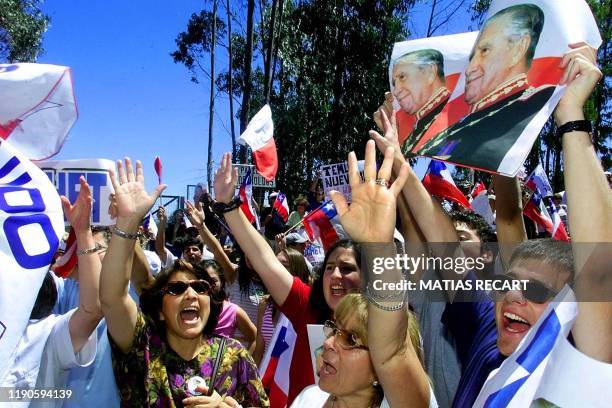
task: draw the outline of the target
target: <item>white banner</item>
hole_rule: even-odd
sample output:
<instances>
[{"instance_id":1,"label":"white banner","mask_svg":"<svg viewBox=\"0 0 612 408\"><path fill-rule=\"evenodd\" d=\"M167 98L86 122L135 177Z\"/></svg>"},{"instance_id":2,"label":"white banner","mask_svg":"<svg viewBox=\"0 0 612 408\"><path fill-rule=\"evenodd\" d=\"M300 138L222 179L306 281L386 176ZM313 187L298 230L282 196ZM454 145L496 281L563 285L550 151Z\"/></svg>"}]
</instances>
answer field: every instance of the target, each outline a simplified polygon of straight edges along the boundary
<instances>
[{"instance_id":1,"label":"white banner","mask_svg":"<svg viewBox=\"0 0 612 408\"><path fill-rule=\"evenodd\" d=\"M325 201L331 200L329 193L332 189L343 194L349 203L351 200L351 190L348 178L348 162L344 162L321 166L321 177L325 194ZM364 164L364 160L360 160L358 163L358 169L362 178L363 178Z\"/></svg>"},{"instance_id":2,"label":"white banner","mask_svg":"<svg viewBox=\"0 0 612 408\"><path fill-rule=\"evenodd\" d=\"M78 115L72 84L71 73L69 67L43 64L20 63L18 64L0 64L0 94L4 103L0 104L0 138L7 140L19 151L32 160L42 160L50 157L59 152L70 129L76 120Z\"/></svg>"},{"instance_id":3,"label":"white banner","mask_svg":"<svg viewBox=\"0 0 612 408\"><path fill-rule=\"evenodd\" d=\"M3 140L0 144L0 384L4 379L11 355L26 326L40 286L64 233L63 215L59 195L44 173L29 160Z\"/></svg>"},{"instance_id":4,"label":"white banner","mask_svg":"<svg viewBox=\"0 0 612 408\"><path fill-rule=\"evenodd\" d=\"M79 160L42 161L36 163L44 172L55 186L60 195L65 195L73 204L78 196L80 187L79 179L82 174L90 186L94 200L92 208L92 225L114 225L114 220L111 219L108 213L109 202L109 195L113 191L108 170L114 168L115 164L113 161L105 159L77 159Z\"/></svg>"}]
</instances>

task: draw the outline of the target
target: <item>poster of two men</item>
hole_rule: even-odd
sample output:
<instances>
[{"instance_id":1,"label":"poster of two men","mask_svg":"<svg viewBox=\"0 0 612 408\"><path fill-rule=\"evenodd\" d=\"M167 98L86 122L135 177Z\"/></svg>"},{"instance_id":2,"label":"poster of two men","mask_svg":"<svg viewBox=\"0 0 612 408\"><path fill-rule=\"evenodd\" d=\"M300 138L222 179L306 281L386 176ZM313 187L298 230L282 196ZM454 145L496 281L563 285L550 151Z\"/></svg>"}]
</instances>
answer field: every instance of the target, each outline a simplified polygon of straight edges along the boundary
<instances>
[{"instance_id":1,"label":"poster of two men","mask_svg":"<svg viewBox=\"0 0 612 408\"><path fill-rule=\"evenodd\" d=\"M394 44L389 71L391 90L398 126L398 134L403 153L407 156L425 156L480 170L514 176L522 165L541 129L552 112L564 90L564 86L559 84L563 71L559 66L563 54L569 50L569 43L585 42L596 49L602 42L592 14L584 1L559 2L550 0L514 1L494 1L479 32L427 38Z\"/></svg>"}]
</instances>

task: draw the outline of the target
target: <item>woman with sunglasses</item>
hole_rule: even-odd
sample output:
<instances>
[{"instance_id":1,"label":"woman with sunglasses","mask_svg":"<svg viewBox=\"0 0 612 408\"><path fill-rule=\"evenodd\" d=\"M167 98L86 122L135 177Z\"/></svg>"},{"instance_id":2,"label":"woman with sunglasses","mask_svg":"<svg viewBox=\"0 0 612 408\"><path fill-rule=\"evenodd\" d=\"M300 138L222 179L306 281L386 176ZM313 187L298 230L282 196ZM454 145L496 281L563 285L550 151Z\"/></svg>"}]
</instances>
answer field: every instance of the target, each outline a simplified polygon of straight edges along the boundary
<instances>
[{"instance_id":1,"label":"woman with sunglasses","mask_svg":"<svg viewBox=\"0 0 612 408\"><path fill-rule=\"evenodd\" d=\"M390 407L385 390L385 384L381 382L372 364L368 332L369 321L368 304L366 297L359 294L349 294L340 301L334 313L335 320L326 321L323 328L326 339L324 343L319 368L319 384L307 387L293 402L291 408L348 407ZM427 378L422 367L422 354L418 324L415 317L404 309L403 313L408 324L402 327L405 331L404 335L410 342L409 347L414 351L418 361L420 376L417 380L423 380L427 385ZM407 394L418 387L408 387L406 382L402 388ZM414 407L428 405L415 403L411 405L400 405ZM436 406L433 395L429 406Z\"/></svg>"},{"instance_id":2,"label":"woman with sunglasses","mask_svg":"<svg viewBox=\"0 0 612 408\"><path fill-rule=\"evenodd\" d=\"M336 325L327 324L322 366L319 370L320 375L319 390L313 389L305 391L309 403L301 406L322 406L328 408L349 407L436 407L437 403L423 367L420 339L414 318L408 313L404 293L378 293L372 280L377 279L396 284L403 277L400 269L385 270L382 274L374 274L373 269L368 267L370 282L366 287L367 301L360 297L354 299L343 299L336 310ZM385 159L380 167L376 181L372 180L375 174L374 144L371 140L367 145L364 172L365 182L360 181L355 155L351 153L348 160L352 202L348 205L342 194L335 192L331 194L343 227L354 240L369 243L362 245L363 254L368 266L374 257L395 258L396 252L393 237L396 213L396 198L408 176L408 164L402 165L393 184L387 188L391 173L394 150L390 148L385 149ZM360 371L366 375L359 375L360 380L350 380ZM319 391L328 392L327 396ZM350 312L344 312L345 306Z\"/></svg>"},{"instance_id":3,"label":"woman with sunglasses","mask_svg":"<svg viewBox=\"0 0 612 408\"><path fill-rule=\"evenodd\" d=\"M127 290L138 225L165 187L160 184L150 196L144 189L144 177L141 163L137 161L135 174L130 159L125 159L125 167L117 161L118 181L112 169L109 174L116 194L117 210L117 222L103 262L100 286L100 297L111 341L114 373L119 386L123 407L147 407L204 406L229 408L243 406L269 406L253 361L247 351L236 341L212 336L222 305L210 297L211 280L204 270L182 261L176 262L173 267L159 275L155 283L141 294L141 311L128 295Z\"/></svg>"}]
</instances>

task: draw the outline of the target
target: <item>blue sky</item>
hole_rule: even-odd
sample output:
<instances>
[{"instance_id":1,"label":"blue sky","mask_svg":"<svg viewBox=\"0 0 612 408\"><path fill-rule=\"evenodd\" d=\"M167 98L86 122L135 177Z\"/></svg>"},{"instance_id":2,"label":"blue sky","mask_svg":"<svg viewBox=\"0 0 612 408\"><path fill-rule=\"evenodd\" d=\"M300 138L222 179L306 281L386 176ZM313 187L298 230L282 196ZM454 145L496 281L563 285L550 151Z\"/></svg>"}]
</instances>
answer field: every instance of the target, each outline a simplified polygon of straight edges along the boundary
<instances>
[{"instance_id":1,"label":"blue sky","mask_svg":"<svg viewBox=\"0 0 612 408\"><path fill-rule=\"evenodd\" d=\"M175 48L174 40L179 32L184 30L191 14L200 10L205 2L192 0L171 1L149 0L122 1L112 0L98 1L48 0L43 5L43 12L50 17L51 23L43 42L45 52L38 62L71 66L79 113L79 118L62 150L54 159L106 158L117 159L126 156L140 159L144 165L148 188L152 189L156 179L152 162L157 154L161 157L164 169L164 180L169 186L165 194L186 195L186 185L205 181L205 174L208 131L208 83L194 84L183 65L175 64L169 55ZM227 97L220 93L216 101L214 157L220 159L222 152L231 150ZM415 9L412 21L413 38L423 35L426 30L428 6L426 2ZM463 11L464 18L457 18L439 34L465 31L469 23L468 18ZM217 71L227 69L227 58L221 55Z\"/></svg>"}]
</instances>

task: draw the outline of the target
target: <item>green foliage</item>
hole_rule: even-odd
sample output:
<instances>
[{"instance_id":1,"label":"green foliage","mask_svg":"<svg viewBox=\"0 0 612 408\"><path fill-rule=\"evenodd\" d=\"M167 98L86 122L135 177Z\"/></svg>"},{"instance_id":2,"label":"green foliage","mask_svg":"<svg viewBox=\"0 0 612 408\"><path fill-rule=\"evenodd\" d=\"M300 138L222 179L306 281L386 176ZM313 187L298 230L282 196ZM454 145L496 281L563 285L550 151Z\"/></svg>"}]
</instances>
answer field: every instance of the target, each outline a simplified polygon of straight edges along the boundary
<instances>
[{"instance_id":1,"label":"green foliage","mask_svg":"<svg viewBox=\"0 0 612 408\"><path fill-rule=\"evenodd\" d=\"M368 138L367 131L375 125L370 117L382 101L384 93L388 88L388 63L393 43L406 37L404 26L407 11L413 2L404 0L368 1L363 0L294 2L286 0L282 22L279 50L280 65L273 85L271 101L275 124L275 136L280 162L277 185L291 197L306 190L316 165L344 161L349 151L354 150L360 155ZM253 106L261 106L254 102Z\"/></svg>"},{"instance_id":2,"label":"green foliage","mask_svg":"<svg viewBox=\"0 0 612 408\"><path fill-rule=\"evenodd\" d=\"M17 62L35 62L37 58L43 51L41 44L43 35L47 29L49 21L48 17L42 14L39 6L40 0L0 0L0 61Z\"/></svg>"},{"instance_id":3,"label":"green foliage","mask_svg":"<svg viewBox=\"0 0 612 408\"><path fill-rule=\"evenodd\" d=\"M213 12L204 10L197 14L192 14L187 26L187 31L179 33L175 41L178 50L170 53L175 63L183 63L192 74L191 79L194 83L199 83L199 76L203 74L208 75L207 71L200 62L211 50L212 42ZM219 44L222 39L226 37L226 25L224 21L217 17L216 20L216 43Z\"/></svg>"}]
</instances>

